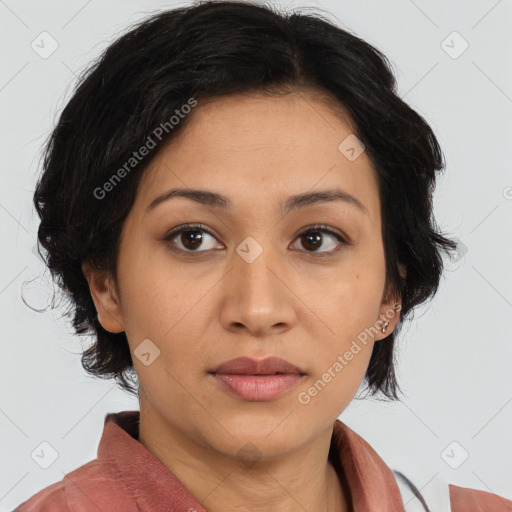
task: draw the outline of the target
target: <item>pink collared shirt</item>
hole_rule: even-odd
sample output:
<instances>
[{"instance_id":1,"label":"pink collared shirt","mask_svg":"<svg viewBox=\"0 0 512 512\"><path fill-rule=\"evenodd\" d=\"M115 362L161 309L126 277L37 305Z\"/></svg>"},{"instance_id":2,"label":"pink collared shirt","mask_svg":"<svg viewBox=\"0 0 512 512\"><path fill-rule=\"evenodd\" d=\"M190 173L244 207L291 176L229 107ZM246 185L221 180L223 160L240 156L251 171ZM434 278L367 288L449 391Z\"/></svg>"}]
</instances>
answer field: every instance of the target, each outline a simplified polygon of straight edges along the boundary
<instances>
[{"instance_id":1,"label":"pink collared shirt","mask_svg":"<svg viewBox=\"0 0 512 512\"><path fill-rule=\"evenodd\" d=\"M13 512L89 512L93 511L112 512L207 512L182 483L167 467L138 441L139 410L106 414L103 433L99 445L96 459L65 475L63 479L43 489L18 506ZM365 440L340 421L336 420L333 430L332 448L345 472L352 497L354 512L404 512L404 506L399 488L392 471ZM448 490L451 512L512 512L512 501L488 492L450 485ZM432 512L439 511L431 508Z\"/></svg>"}]
</instances>

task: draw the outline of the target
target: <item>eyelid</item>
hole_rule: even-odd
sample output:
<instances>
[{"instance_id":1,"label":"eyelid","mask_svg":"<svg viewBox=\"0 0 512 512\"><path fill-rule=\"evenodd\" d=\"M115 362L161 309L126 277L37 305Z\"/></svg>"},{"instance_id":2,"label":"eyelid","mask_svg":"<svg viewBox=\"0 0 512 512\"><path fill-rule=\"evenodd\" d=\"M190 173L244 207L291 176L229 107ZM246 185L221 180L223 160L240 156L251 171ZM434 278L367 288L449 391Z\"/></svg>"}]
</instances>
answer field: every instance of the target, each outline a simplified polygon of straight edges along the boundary
<instances>
[{"instance_id":1,"label":"eyelid","mask_svg":"<svg viewBox=\"0 0 512 512\"><path fill-rule=\"evenodd\" d=\"M322 224L314 224L309 226L308 226L298 233L295 237L303 236L303 235L313 231L317 231L326 232L333 236L338 237L343 243L351 246L352 242L349 237L343 233L336 230L328 225Z\"/></svg>"},{"instance_id":2,"label":"eyelid","mask_svg":"<svg viewBox=\"0 0 512 512\"><path fill-rule=\"evenodd\" d=\"M196 223L192 223L190 224L185 224L177 226L168 231L162 238L163 241L168 241L174 237L175 235L179 234L183 231L195 231L193 230L203 231L207 233L212 237L217 238L217 236L208 229L204 225Z\"/></svg>"}]
</instances>

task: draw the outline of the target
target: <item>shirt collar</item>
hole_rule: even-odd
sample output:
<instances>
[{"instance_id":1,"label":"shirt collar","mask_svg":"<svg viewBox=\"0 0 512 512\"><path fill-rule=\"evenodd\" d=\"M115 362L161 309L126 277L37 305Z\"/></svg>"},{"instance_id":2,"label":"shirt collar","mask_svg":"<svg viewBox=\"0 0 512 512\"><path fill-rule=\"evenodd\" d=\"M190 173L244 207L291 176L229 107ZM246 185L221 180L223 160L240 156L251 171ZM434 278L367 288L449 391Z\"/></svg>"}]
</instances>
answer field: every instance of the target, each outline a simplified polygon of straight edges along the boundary
<instances>
[{"instance_id":1,"label":"shirt collar","mask_svg":"<svg viewBox=\"0 0 512 512\"><path fill-rule=\"evenodd\" d=\"M124 412L106 414L103 433L98 448L98 463L104 468L102 472L110 474L110 478L122 481L124 497L129 497L143 510L166 510L173 511L195 509L199 512L206 512L183 484L164 464L138 441L140 411L122 411ZM349 485L355 512L366 512L370 510L378 510L382 512L393 512L402 508L403 504L398 486L391 470L367 442L338 419L333 426L333 435L331 441L331 455L338 458Z\"/></svg>"}]
</instances>

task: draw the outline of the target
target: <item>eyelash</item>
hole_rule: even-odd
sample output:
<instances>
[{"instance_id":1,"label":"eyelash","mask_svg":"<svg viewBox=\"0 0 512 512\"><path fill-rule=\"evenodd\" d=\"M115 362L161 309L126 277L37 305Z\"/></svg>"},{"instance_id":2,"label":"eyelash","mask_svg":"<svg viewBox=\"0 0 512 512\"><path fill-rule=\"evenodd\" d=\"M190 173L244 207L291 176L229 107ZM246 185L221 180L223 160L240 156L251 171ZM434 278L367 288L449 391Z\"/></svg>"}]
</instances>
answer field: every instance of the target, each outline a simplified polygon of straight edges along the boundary
<instances>
[{"instance_id":1,"label":"eyelash","mask_svg":"<svg viewBox=\"0 0 512 512\"><path fill-rule=\"evenodd\" d=\"M166 242L171 242L176 236L188 231L201 231L206 233L216 239L216 236L200 224L186 224L173 229L161 239ZM338 233L332 230L327 226L323 225L314 225L308 227L297 235L297 239L310 233L318 233L316 232L326 233L336 238L342 246L347 246L352 244ZM305 251L306 253L314 255L321 258L330 256L339 251L339 249L323 252L309 251ZM194 256L203 253L207 253L211 251L194 251L178 249L174 247L170 247L172 251Z\"/></svg>"}]
</instances>

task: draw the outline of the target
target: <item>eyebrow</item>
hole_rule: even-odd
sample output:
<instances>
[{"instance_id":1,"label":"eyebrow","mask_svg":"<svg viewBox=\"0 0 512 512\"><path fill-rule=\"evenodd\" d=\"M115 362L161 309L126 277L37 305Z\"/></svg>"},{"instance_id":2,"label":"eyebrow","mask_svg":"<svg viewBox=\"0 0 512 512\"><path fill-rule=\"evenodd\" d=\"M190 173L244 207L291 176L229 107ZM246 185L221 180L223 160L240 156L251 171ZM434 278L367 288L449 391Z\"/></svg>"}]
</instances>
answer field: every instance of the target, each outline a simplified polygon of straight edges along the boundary
<instances>
[{"instance_id":1,"label":"eyebrow","mask_svg":"<svg viewBox=\"0 0 512 512\"><path fill-rule=\"evenodd\" d=\"M281 206L281 210L284 215L294 210L301 209L319 203L325 202L342 201L355 207L362 212L369 216L369 212L360 200L346 192L339 189L331 189L315 192L307 192L289 197ZM166 201L176 197L183 197L209 207L222 209L228 211L232 211L232 202L226 197L218 193L206 190L187 188L173 188L154 198L146 208L146 212L151 211L159 205Z\"/></svg>"}]
</instances>

